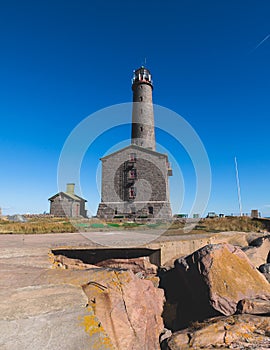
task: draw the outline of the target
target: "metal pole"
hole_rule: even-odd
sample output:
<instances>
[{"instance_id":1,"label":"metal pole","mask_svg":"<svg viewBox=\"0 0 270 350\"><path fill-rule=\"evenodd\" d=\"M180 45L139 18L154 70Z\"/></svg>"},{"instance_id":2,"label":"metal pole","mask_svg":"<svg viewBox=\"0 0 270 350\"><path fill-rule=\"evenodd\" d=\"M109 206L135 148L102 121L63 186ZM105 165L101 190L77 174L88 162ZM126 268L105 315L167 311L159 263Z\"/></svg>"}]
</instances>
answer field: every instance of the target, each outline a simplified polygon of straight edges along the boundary
<instances>
[{"instance_id":1,"label":"metal pole","mask_svg":"<svg viewBox=\"0 0 270 350\"><path fill-rule=\"evenodd\" d=\"M238 169L237 160L235 156L235 160L236 176L237 183L238 195L238 199L240 212L240 216L242 216L242 207L241 198L240 185L239 176Z\"/></svg>"}]
</instances>

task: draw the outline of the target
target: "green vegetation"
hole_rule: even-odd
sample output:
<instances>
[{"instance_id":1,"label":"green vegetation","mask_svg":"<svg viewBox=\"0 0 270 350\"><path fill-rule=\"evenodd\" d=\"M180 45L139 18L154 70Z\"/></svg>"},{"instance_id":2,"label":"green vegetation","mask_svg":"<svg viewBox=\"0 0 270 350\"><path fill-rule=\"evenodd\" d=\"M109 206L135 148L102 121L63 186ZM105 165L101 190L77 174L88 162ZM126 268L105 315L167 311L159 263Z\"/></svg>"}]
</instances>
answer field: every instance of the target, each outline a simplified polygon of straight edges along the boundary
<instances>
[{"instance_id":1,"label":"green vegetation","mask_svg":"<svg viewBox=\"0 0 270 350\"><path fill-rule=\"evenodd\" d=\"M120 224L116 223L107 223L107 226L112 227L120 227Z\"/></svg>"},{"instance_id":2,"label":"green vegetation","mask_svg":"<svg viewBox=\"0 0 270 350\"><path fill-rule=\"evenodd\" d=\"M105 227L104 224L100 223L94 223L89 226L92 228L104 228Z\"/></svg>"},{"instance_id":3,"label":"green vegetation","mask_svg":"<svg viewBox=\"0 0 270 350\"><path fill-rule=\"evenodd\" d=\"M123 222L123 227L126 228L131 228L138 227L143 225L142 223L132 222L125 222L124 224Z\"/></svg>"},{"instance_id":4,"label":"green vegetation","mask_svg":"<svg viewBox=\"0 0 270 350\"><path fill-rule=\"evenodd\" d=\"M192 221L185 219L177 219L172 222L170 227L168 223L159 222L135 221L137 222L120 220L115 219L109 222L95 218L89 219L70 220L66 218L46 217L32 217L26 222L13 222L6 220L0 220L0 234L31 234L72 232L97 230L104 231L111 230L138 229L142 230L155 229L160 229L164 230L164 235L177 235L189 233L189 234L212 233L226 231L258 232L265 231L270 231L270 220L266 219L253 219L249 217L234 217L212 218L202 219L192 226ZM191 230L185 231L188 227Z\"/></svg>"}]
</instances>

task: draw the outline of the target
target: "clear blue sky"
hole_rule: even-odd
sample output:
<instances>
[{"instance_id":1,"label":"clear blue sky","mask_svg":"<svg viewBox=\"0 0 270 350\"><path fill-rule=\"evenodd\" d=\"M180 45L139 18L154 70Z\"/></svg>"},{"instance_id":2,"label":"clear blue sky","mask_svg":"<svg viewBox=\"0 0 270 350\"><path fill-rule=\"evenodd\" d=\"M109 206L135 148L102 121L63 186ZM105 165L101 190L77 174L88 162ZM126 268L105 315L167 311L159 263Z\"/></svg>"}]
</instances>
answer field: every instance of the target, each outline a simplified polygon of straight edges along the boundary
<instances>
[{"instance_id":1,"label":"clear blue sky","mask_svg":"<svg viewBox=\"0 0 270 350\"><path fill-rule=\"evenodd\" d=\"M18 213L39 213L49 210L48 198L57 192L57 164L64 142L76 125L89 115L107 106L132 101L131 83L132 71L143 63L145 56L154 80L154 102L175 111L187 120L199 135L207 151L212 171L212 189L207 211L223 212L227 214L239 212L238 206L234 164L234 157L237 156L242 193L243 211L247 212L256 207L266 216L270 216L270 160L269 143L270 115L270 2L266 0L205 0L140 1L56 0L36 1L2 0L0 6L0 43L1 47L0 64L0 147L1 161L0 184L0 206L5 214ZM82 167L81 178L82 192L88 201L89 209L94 213L99 201L96 180L98 159L112 147L112 138L115 143L120 142L124 131L129 138L129 128L114 131L114 136L103 138L86 154ZM187 156L180 151L174 155L182 172L185 185L185 198L181 212L188 212L193 201L196 184ZM176 193L180 180L175 176L171 183L172 193ZM166 147L166 137L159 132L157 141ZM173 209L178 212L176 195L172 195ZM91 168L87 162L90 158L96 160L96 166Z\"/></svg>"}]
</instances>

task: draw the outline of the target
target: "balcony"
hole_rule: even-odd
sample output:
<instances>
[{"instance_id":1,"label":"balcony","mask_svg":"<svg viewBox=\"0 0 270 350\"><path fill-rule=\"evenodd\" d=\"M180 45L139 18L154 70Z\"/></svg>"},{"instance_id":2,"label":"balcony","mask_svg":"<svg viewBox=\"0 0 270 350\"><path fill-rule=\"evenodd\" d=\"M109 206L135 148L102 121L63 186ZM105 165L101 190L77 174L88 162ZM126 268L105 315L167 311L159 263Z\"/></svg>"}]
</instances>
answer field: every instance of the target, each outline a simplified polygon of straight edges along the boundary
<instances>
[{"instance_id":1,"label":"balcony","mask_svg":"<svg viewBox=\"0 0 270 350\"><path fill-rule=\"evenodd\" d=\"M149 70L147 69L143 66L140 67L140 68L135 71L133 76L132 83L133 85L136 82L146 82L152 84L152 78Z\"/></svg>"}]
</instances>

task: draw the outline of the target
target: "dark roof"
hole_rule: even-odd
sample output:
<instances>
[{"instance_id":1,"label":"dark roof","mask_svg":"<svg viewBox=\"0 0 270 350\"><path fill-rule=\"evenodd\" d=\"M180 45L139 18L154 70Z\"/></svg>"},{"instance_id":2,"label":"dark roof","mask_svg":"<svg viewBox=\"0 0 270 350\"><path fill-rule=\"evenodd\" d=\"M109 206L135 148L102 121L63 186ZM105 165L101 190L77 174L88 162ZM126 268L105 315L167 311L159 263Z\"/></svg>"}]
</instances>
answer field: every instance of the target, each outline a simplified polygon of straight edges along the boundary
<instances>
[{"instance_id":1,"label":"dark roof","mask_svg":"<svg viewBox=\"0 0 270 350\"><path fill-rule=\"evenodd\" d=\"M147 71L150 75L150 70L144 66L143 65L138 68L139 69L134 70L135 73L141 71L142 72Z\"/></svg>"},{"instance_id":2,"label":"dark roof","mask_svg":"<svg viewBox=\"0 0 270 350\"><path fill-rule=\"evenodd\" d=\"M63 195L69 198L74 200L75 201L80 201L82 200L86 202L88 201L79 196L78 195L72 194L65 192L60 192L56 194L48 199L48 200L52 200L58 196L59 196Z\"/></svg>"}]
</instances>

